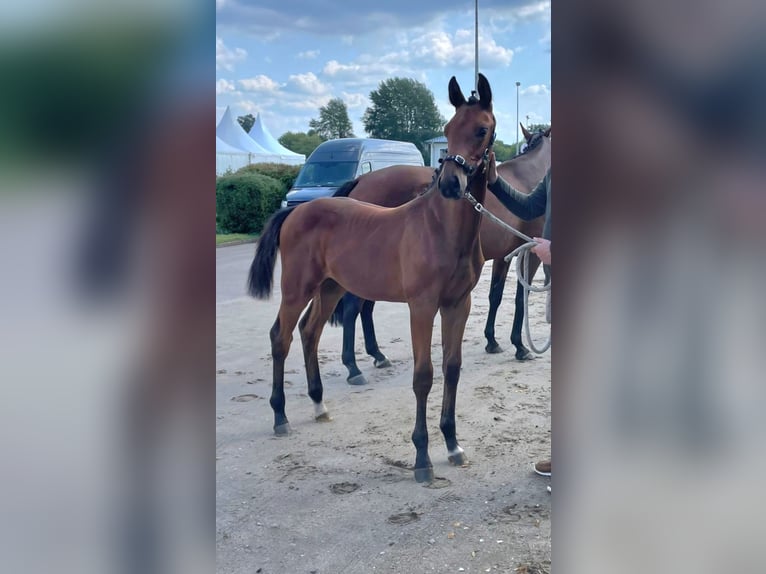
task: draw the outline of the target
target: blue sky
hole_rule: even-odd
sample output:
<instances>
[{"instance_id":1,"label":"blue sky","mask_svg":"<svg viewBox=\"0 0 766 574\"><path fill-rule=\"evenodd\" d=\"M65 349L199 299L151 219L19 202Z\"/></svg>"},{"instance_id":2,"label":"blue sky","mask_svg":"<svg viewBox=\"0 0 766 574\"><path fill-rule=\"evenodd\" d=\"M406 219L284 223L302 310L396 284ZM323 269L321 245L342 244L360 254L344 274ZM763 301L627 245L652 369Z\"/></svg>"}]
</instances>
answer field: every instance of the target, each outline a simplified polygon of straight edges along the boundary
<instances>
[{"instance_id":1,"label":"blue sky","mask_svg":"<svg viewBox=\"0 0 766 574\"><path fill-rule=\"evenodd\" d=\"M412 78L428 86L442 115L449 120L454 110L448 102L447 88L450 77L454 75L468 96L474 80L474 0L309 0L216 0L216 121L229 104L236 115L260 112L268 129L277 138L287 131L306 132L310 119L319 117L319 108L335 96L344 99L357 136L366 137L360 118L370 104L369 95L385 79L396 77ZM509 144L516 139L516 81L522 82L519 91L519 115L521 122L549 123L551 111L550 34L550 1L510 0L479 0L479 70L488 78L493 90L498 138Z\"/></svg>"}]
</instances>

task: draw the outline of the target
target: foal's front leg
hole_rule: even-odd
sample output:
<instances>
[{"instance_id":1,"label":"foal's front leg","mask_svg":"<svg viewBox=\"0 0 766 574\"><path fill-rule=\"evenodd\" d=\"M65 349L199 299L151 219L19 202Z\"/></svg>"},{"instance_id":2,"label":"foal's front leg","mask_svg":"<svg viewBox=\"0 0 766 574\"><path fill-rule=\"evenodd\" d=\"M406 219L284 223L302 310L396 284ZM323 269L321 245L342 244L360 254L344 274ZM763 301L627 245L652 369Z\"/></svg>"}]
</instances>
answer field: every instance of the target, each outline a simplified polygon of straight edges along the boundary
<instances>
[{"instance_id":1,"label":"foal's front leg","mask_svg":"<svg viewBox=\"0 0 766 574\"><path fill-rule=\"evenodd\" d=\"M416 450L416 457L414 469L415 478L417 482L432 482L434 477L432 465L428 453L428 434L426 422L427 399L433 383L433 365L431 359L431 345L433 325L436 308L414 302L410 302L411 335L414 361L413 388L416 399L416 423L411 437Z\"/></svg>"},{"instance_id":2,"label":"foal's front leg","mask_svg":"<svg viewBox=\"0 0 766 574\"><path fill-rule=\"evenodd\" d=\"M453 306L441 308L443 359L444 386L440 428L444 436L448 452L449 461L458 466L467 465L467 459L456 438L456 423L455 416L456 396L462 361L462 341L471 304L470 293L465 298Z\"/></svg>"}]
</instances>

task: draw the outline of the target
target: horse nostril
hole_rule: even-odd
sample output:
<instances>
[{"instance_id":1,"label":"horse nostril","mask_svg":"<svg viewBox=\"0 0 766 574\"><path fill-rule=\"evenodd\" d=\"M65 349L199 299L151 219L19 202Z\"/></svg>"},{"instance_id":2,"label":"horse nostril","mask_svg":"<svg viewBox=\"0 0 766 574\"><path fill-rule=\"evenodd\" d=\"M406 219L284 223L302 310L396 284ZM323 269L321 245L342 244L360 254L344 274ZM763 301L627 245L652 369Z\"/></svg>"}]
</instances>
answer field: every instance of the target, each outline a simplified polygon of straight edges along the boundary
<instances>
[{"instance_id":1,"label":"horse nostril","mask_svg":"<svg viewBox=\"0 0 766 574\"><path fill-rule=\"evenodd\" d=\"M452 176L449 181L449 189L457 195L459 195L460 189L460 183L458 178L456 175L452 175Z\"/></svg>"}]
</instances>

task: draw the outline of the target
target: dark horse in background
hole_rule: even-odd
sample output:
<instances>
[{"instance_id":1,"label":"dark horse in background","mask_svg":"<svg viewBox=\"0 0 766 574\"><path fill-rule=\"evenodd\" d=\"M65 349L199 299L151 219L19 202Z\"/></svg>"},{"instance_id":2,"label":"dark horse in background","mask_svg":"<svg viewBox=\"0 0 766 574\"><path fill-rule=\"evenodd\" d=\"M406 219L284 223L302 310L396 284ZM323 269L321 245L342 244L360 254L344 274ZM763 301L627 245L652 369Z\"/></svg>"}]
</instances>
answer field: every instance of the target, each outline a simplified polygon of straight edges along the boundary
<instances>
[{"instance_id":1,"label":"dark horse in background","mask_svg":"<svg viewBox=\"0 0 766 574\"><path fill-rule=\"evenodd\" d=\"M414 361L413 388L416 399L416 419L412 437L416 450L414 472L417 482L432 482L433 471L428 452L427 401L433 382L431 351L432 332L436 313L441 313L444 387L440 424L452 464L463 465L467 461L456 437L455 405L462 360L462 340L470 308L470 293L478 281L484 261L479 243L480 215L464 197L469 191L479 202L484 201L487 188L487 162L496 127L490 85L483 75L478 75L478 96L466 100L454 76L449 83L449 98L456 112L443 130L448 141L448 154L430 190L400 207L386 208L347 198L323 198L279 211L270 219L259 241L249 275L249 294L261 299L271 295L277 250L282 253L281 300L278 316L270 332L273 362L273 385L270 403L274 413L274 433L285 435L290 429L285 410L284 367L295 326L304 307L312 301L299 323L308 383L308 393L314 405L317 420L327 419L317 353L321 331L346 290L367 299L408 303Z\"/></svg>"},{"instance_id":2,"label":"dark horse in background","mask_svg":"<svg viewBox=\"0 0 766 574\"><path fill-rule=\"evenodd\" d=\"M346 183L335 193L335 197L348 197L386 207L395 207L410 201L424 192L431 184L435 176L434 168L410 166L394 166L366 174ZM376 339L373 318L374 301L364 300L349 292L344 295L331 319L331 324L343 324L343 343L342 360L348 371L347 381L354 386L368 383L356 363L354 343L356 319L360 312L366 352L373 357L375 368L390 367L390 362L380 350ZM486 352L499 353L502 349L495 338L496 315L501 302L510 264L504 257L523 244L522 240L491 221L483 221L480 226L480 242L485 260L493 260L491 285L489 295L490 306L484 331L487 341ZM529 192L543 177L550 166L551 156L550 129L531 133L521 125L528 147L523 154L498 165L498 173L520 191ZM507 223L531 237L542 235L543 217L530 221L522 221L504 207L494 195L488 192L484 206ZM510 341L516 348L515 356L519 360L531 359L532 355L522 342L522 330L524 315L523 286L517 281L514 318ZM533 277L540 263L538 258L531 253L529 264L529 276Z\"/></svg>"}]
</instances>

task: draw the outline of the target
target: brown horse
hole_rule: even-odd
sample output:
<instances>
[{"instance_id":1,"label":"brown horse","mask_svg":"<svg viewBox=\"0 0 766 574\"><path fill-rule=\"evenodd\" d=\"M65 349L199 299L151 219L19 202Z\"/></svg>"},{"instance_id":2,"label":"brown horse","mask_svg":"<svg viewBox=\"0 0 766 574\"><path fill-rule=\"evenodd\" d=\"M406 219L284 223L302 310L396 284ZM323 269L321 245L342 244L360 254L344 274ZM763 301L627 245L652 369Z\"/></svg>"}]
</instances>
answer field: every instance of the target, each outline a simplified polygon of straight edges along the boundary
<instances>
[{"instance_id":1,"label":"brown horse","mask_svg":"<svg viewBox=\"0 0 766 574\"><path fill-rule=\"evenodd\" d=\"M282 274L282 298L277 318L271 330L273 366L273 386L270 401L275 416L274 431L279 436L291 430L285 413L284 364L300 313L310 300L311 304L299 323L308 383L308 393L314 403L316 419L327 418L317 354L321 331L345 291L351 291L366 299L409 303L414 365L413 388L416 399L416 423L411 437L416 449L414 472L417 482L431 482L434 474L428 452L426 404L434 380L431 353L432 330L436 313L441 313L444 387L440 425L451 462L461 466L467 461L456 437L455 404L462 359L462 339L470 308L470 292L477 283L484 262L478 238L481 216L464 197L468 193L483 202L486 194L487 164L496 124L492 108L492 93L487 79L479 74L478 95L466 100L454 76L449 83L449 98L456 112L444 128L449 153L430 191L397 208L385 208L347 198L324 198L280 211L270 219L259 242L249 276L249 293L258 299L270 296L277 249L281 250Z\"/></svg>"},{"instance_id":2,"label":"brown horse","mask_svg":"<svg viewBox=\"0 0 766 574\"><path fill-rule=\"evenodd\" d=\"M399 206L422 194L431 184L435 173L432 167L394 166L363 175L345 184L335 193L335 197L347 196L359 200L387 207ZM378 368L390 366L390 362L380 350L376 339L372 314L375 301L366 301L349 292L344 295L331 319L332 324L343 324L343 342L342 361L348 370L347 381L354 386L368 383L357 366L354 347L356 318L360 313L366 351L374 360L374 366ZM480 242L485 260L493 260L491 285L489 296L490 305L484 333L487 339L486 352L499 353L502 349L495 339L495 319L502 297L510 263L505 261L506 256L525 242L492 222L482 221L480 228ZM528 192L542 179L550 165L551 152L550 129L531 133L521 125L528 147L524 154L498 165L498 173L517 189ZM531 237L542 235L543 217L528 222L519 219L503 206L493 194L486 194L485 207L512 226ZM510 341L516 348L515 356L520 361L533 357L522 341L522 328L524 316L523 287L517 282L514 318ZM539 259L531 254L528 274L533 277L539 265Z\"/></svg>"}]
</instances>

